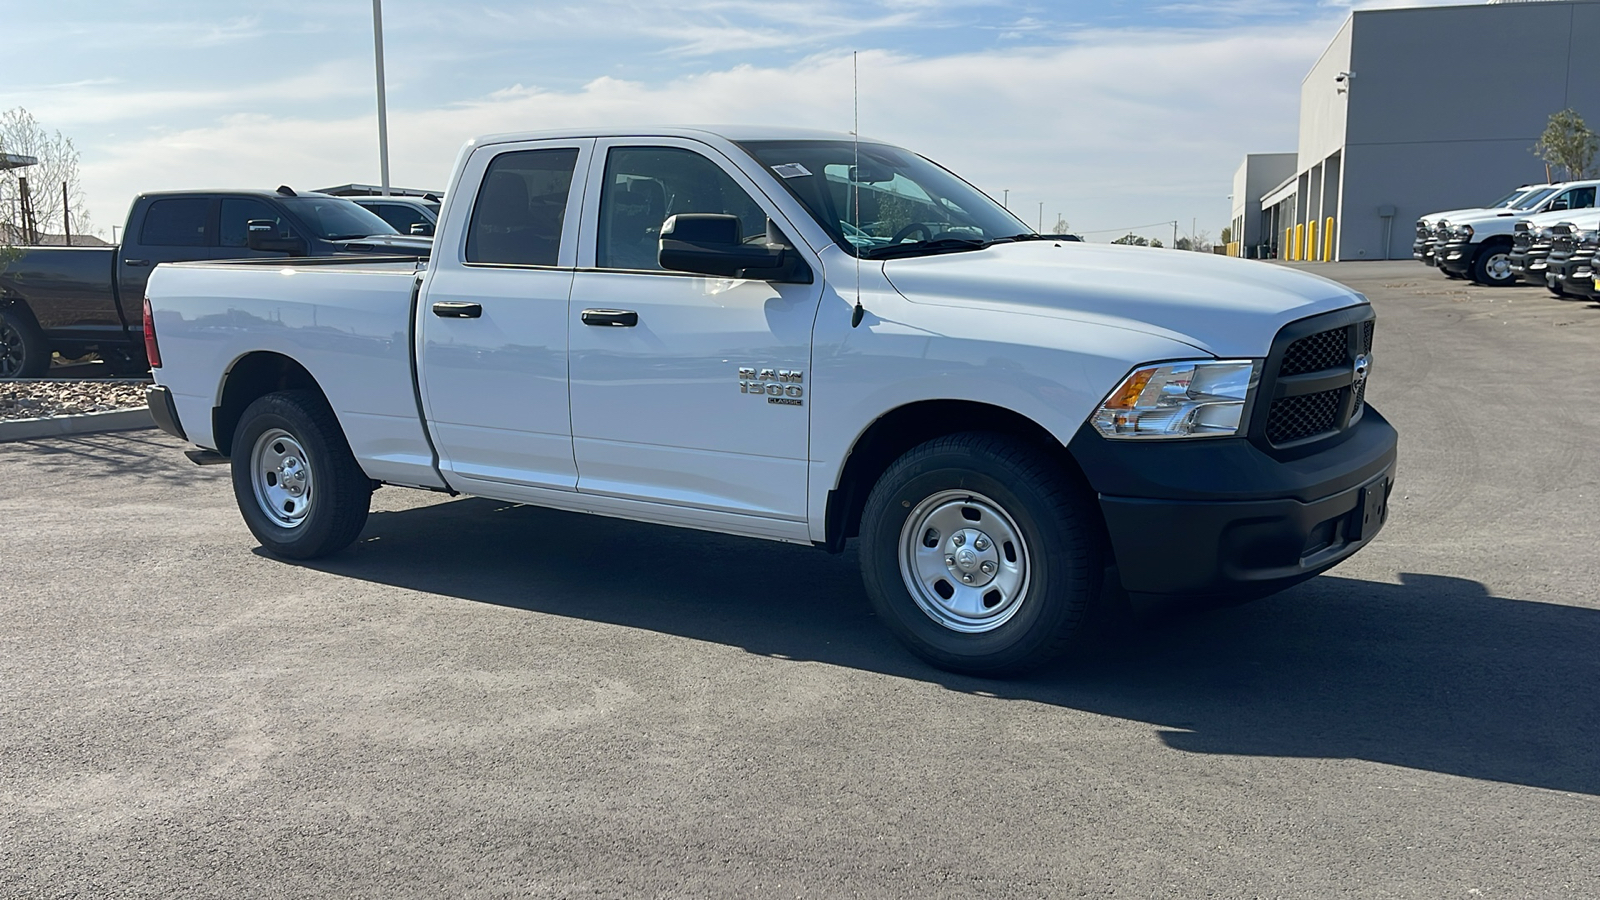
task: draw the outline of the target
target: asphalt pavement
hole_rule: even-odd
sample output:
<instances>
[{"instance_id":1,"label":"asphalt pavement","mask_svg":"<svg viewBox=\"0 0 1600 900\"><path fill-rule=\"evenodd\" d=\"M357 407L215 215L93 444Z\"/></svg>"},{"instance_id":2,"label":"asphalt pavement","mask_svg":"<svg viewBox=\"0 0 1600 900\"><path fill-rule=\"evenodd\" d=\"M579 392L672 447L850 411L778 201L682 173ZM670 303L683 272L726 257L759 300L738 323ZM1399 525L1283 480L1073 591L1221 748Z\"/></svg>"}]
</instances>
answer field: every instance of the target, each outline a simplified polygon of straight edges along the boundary
<instances>
[{"instance_id":1,"label":"asphalt pavement","mask_svg":"<svg viewBox=\"0 0 1600 900\"><path fill-rule=\"evenodd\" d=\"M1388 525L1374 544L1329 574L1261 602L1110 631L1092 655L1026 681L989 681L946 675L910 658L870 615L853 556L386 487L359 544L309 566L265 557L238 518L224 467L193 467L179 442L152 431L0 444L0 897L1127 897L1594 898L1600 895L1600 305L1558 300L1539 289L1490 289L1453 282L1414 262L1306 266L1369 294L1380 315L1369 398L1402 432L1401 462Z\"/></svg>"}]
</instances>

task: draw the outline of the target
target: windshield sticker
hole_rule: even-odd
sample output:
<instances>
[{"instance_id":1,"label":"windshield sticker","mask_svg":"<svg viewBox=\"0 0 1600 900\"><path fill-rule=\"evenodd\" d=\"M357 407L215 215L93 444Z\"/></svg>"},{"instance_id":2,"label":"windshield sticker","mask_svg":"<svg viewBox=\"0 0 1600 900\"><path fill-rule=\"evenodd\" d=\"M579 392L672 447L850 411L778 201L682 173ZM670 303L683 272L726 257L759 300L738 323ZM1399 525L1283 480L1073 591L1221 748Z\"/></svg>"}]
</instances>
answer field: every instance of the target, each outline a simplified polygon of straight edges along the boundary
<instances>
[{"instance_id":1,"label":"windshield sticker","mask_svg":"<svg viewBox=\"0 0 1600 900\"><path fill-rule=\"evenodd\" d=\"M806 176L810 176L812 173L802 165L798 163L789 163L771 166L772 170L785 179Z\"/></svg>"}]
</instances>

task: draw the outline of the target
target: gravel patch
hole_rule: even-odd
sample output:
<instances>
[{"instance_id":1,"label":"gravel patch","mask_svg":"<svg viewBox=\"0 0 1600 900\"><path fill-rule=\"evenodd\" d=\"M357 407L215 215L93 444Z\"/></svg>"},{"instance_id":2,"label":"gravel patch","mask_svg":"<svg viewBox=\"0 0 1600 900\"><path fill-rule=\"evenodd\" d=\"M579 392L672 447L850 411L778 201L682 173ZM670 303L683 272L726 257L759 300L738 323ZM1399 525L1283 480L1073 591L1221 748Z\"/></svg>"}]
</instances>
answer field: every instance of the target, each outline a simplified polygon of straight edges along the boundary
<instances>
[{"instance_id":1,"label":"gravel patch","mask_svg":"<svg viewBox=\"0 0 1600 900\"><path fill-rule=\"evenodd\" d=\"M80 414L117 410L137 409L146 405L144 382L75 381L52 380L35 382L0 382L0 421Z\"/></svg>"}]
</instances>

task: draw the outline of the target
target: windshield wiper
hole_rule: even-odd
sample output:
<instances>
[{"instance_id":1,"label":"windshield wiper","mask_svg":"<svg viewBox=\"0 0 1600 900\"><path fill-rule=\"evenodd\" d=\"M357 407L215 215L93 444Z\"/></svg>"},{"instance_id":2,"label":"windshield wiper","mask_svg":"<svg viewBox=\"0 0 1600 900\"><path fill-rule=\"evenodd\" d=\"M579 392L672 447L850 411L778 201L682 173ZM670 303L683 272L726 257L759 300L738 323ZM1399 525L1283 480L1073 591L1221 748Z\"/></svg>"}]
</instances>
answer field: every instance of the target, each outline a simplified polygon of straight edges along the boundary
<instances>
[{"instance_id":1,"label":"windshield wiper","mask_svg":"<svg viewBox=\"0 0 1600 900\"><path fill-rule=\"evenodd\" d=\"M984 240L973 238L954 238L946 237L935 239L889 245L868 249L861 253L862 258L877 259L885 259L928 254L982 249L994 243L1011 240L1007 238Z\"/></svg>"}]
</instances>

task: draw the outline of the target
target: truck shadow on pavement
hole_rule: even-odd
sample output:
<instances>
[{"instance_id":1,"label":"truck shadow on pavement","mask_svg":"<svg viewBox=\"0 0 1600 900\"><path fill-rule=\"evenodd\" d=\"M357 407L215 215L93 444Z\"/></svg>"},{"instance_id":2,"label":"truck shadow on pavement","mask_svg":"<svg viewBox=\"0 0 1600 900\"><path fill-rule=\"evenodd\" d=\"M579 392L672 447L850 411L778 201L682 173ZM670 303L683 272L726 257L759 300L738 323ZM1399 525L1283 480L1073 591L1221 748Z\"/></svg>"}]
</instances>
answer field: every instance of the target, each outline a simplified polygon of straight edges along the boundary
<instances>
[{"instance_id":1,"label":"truck shadow on pavement","mask_svg":"<svg viewBox=\"0 0 1600 900\"><path fill-rule=\"evenodd\" d=\"M1027 680L995 681L951 675L926 666L903 650L871 616L852 551L836 558L811 549L472 499L373 515L359 544L312 567L329 573L532 612L604 622L745 648L750 653L831 664L941 684L951 690L1076 709L1155 725L1167 746L1185 753L1357 759L1473 778L1594 795L1600 788L1600 610L1495 597L1478 582L1438 575L1406 574L1398 586L1326 575L1277 596L1241 607L1106 627L1092 654Z\"/></svg>"}]
</instances>

